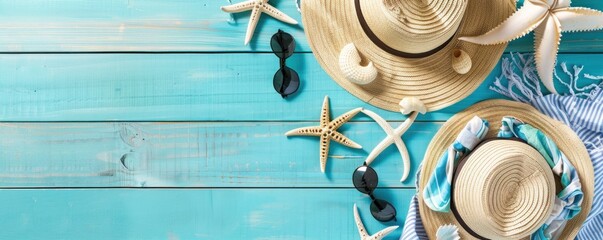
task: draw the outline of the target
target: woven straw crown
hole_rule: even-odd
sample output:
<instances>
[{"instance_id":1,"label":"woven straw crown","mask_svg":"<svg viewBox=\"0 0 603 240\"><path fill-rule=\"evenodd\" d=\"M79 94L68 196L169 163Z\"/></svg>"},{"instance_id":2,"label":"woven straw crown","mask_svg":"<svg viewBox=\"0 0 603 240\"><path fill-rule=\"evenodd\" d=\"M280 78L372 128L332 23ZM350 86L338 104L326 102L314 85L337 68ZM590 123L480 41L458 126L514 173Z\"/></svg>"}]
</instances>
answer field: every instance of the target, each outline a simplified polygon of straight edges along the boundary
<instances>
[{"instance_id":1,"label":"woven straw crown","mask_svg":"<svg viewBox=\"0 0 603 240\"><path fill-rule=\"evenodd\" d=\"M473 36L480 35L497 26L511 15L515 8L515 0L486 1L482 0L303 0L301 4L303 25L312 51L320 65L338 84L357 97L372 105L392 111L399 111L399 101L406 97L416 97L424 103L428 111L434 111L451 105L463 99L476 89L496 65L507 44L483 46L457 40L461 36ZM377 72L376 77L368 84L356 84L348 79L340 66L340 58L343 48L353 43L363 64L371 63ZM458 59L472 63L470 67L454 64Z\"/></svg>"},{"instance_id":2,"label":"woven straw crown","mask_svg":"<svg viewBox=\"0 0 603 240\"><path fill-rule=\"evenodd\" d=\"M454 201L459 214L466 224L475 232L481 236L491 239L501 238L518 239L528 236L540 227L551 213L555 195L555 184L552 172L546 161L536 149L523 142L512 140L495 139L482 144L467 157L458 171L453 191Z\"/></svg>"},{"instance_id":3,"label":"woven straw crown","mask_svg":"<svg viewBox=\"0 0 603 240\"><path fill-rule=\"evenodd\" d=\"M443 44L451 38L457 30L463 17L467 4L467 0L369 0L367 1L361 1L362 11L368 25L375 34L380 39L389 46L399 51L411 53L420 53L429 51Z\"/></svg>"}]
</instances>

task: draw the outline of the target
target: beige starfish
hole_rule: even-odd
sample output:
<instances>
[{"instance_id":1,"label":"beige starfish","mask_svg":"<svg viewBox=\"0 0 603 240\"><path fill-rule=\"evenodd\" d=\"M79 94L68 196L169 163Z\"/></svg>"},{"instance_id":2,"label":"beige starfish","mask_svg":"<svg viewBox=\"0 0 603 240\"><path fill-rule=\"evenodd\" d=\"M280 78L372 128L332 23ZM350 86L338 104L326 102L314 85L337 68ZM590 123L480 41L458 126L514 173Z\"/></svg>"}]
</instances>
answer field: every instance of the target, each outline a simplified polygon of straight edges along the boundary
<instances>
[{"instance_id":1,"label":"beige starfish","mask_svg":"<svg viewBox=\"0 0 603 240\"><path fill-rule=\"evenodd\" d=\"M260 18L262 12L267 14L281 21L291 24L298 24L298 22L276 8L272 6L267 2L270 0L248 0L243 2L226 6L221 7L222 11L230 13L237 13L250 10L252 11L251 14L247 30L245 41L246 46L251 40L258 22Z\"/></svg>"},{"instance_id":2,"label":"beige starfish","mask_svg":"<svg viewBox=\"0 0 603 240\"><path fill-rule=\"evenodd\" d=\"M330 122L329 99L326 95L323 102L320 121L320 126L298 128L290 131L285 134L287 136L320 136L320 156L321 172L325 172L326 165L330 142L332 140L349 147L359 149L363 147L336 131L337 129L352 118L363 109L361 108L357 108L349 111Z\"/></svg>"},{"instance_id":3,"label":"beige starfish","mask_svg":"<svg viewBox=\"0 0 603 240\"><path fill-rule=\"evenodd\" d=\"M553 79L553 74L557 56L558 48L561 37L561 32L569 32L599 30L603 28L603 12L587 8L577 7L570 7L571 0L525 0L524 5L500 25L486 33L480 36L472 37L462 37L458 39L484 45L488 45L504 43L521 37L532 31L535 33L535 59L538 74L546 88L553 93L557 93L554 86Z\"/></svg>"},{"instance_id":4,"label":"beige starfish","mask_svg":"<svg viewBox=\"0 0 603 240\"><path fill-rule=\"evenodd\" d=\"M400 226L391 226L384 229L380 231L373 235L369 235L365 228L363 223L359 215L356 204L354 204L354 216L356 224L361 240L380 240L398 228Z\"/></svg>"}]
</instances>

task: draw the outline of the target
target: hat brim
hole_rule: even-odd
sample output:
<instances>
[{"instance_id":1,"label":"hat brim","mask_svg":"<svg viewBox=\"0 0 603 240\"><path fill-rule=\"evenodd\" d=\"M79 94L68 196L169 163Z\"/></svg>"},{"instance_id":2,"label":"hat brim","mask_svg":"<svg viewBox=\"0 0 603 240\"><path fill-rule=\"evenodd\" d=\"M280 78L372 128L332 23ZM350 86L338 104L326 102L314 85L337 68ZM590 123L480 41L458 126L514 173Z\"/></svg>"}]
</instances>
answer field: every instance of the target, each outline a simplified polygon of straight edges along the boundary
<instances>
[{"instance_id":1,"label":"hat brim","mask_svg":"<svg viewBox=\"0 0 603 240\"><path fill-rule=\"evenodd\" d=\"M559 239L574 239L591 209L594 193L594 172L592 162L584 145L574 131L562 123L542 114L532 107L526 104L505 100L488 100L477 104L457 114L446 122L433 138L426 152L422 165L421 175L419 181L419 208L423 224L429 237L435 239L436 230L442 225L452 223L457 225L462 239L473 239L459 224L452 213L444 213L432 211L423 201L422 196L423 189L443 152L450 146L469 120L475 116L488 120L490 124L490 130L486 138L495 137L501 125L500 121L505 116L513 116L541 130L556 143L560 150L566 155L577 171L581 182L584 195L581 213L568 222Z\"/></svg>"},{"instance_id":2,"label":"hat brim","mask_svg":"<svg viewBox=\"0 0 603 240\"><path fill-rule=\"evenodd\" d=\"M455 36L443 49L427 57L419 58L405 58L392 55L379 48L364 33L357 17L353 0L304 0L302 4L302 18L307 38L317 60L326 72L341 86L349 92L367 103L386 110L399 111L398 102L405 97L416 97L423 101L428 111L435 111L451 105L467 97L480 85L496 65L505 49L507 44L483 46L457 40L461 36L473 36L482 34L495 27L511 15L515 9L515 1L501 1L469 0L463 19ZM338 66L340 50L349 43L354 43L363 58L372 62L378 71L378 79L367 85L357 85L345 79ZM452 54L456 48L466 51L474 63L467 74L458 74L451 68Z\"/></svg>"}]
</instances>

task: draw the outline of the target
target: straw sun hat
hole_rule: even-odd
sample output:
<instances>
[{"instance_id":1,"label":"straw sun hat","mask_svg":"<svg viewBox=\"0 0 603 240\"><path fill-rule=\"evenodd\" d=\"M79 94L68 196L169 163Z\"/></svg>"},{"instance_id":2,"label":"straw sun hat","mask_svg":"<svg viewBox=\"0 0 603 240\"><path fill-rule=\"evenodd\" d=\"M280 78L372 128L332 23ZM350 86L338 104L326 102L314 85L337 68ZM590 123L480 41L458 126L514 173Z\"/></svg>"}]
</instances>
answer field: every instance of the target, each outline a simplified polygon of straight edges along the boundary
<instances>
[{"instance_id":1,"label":"straw sun hat","mask_svg":"<svg viewBox=\"0 0 603 240\"><path fill-rule=\"evenodd\" d=\"M540 113L529 105L505 100L491 100L476 104L448 120L434 137L426 152L419 182L419 208L424 227L430 238L435 239L435 234L440 226L447 224L455 224L459 229L461 239L473 239L468 230L490 239L520 239L528 237L540 227L551 213L555 200L555 195L561 188L551 169L542 155L528 144L515 140L494 138L501 125L500 120L505 116L514 116L540 130L553 140L575 168L578 174L584 195L580 213L572 219L568 221L559 239L574 239L591 208L594 192L594 178L593 167L585 147L576 134L567 126ZM454 175L451 200L456 207L447 213L433 211L423 202L422 194L439 158L452 143L470 119L476 116L489 121L491 127L485 140L468 155L460 159Z\"/></svg>"},{"instance_id":2,"label":"straw sun hat","mask_svg":"<svg viewBox=\"0 0 603 240\"><path fill-rule=\"evenodd\" d=\"M423 101L430 112L456 103L474 91L492 70L501 57L506 45L483 46L457 40L461 36L473 36L482 34L495 27L502 22L515 11L515 0L500 0L496 1L482 0L303 0L302 5L302 18L308 40L315 56L323 68L338 84L357 97L375 106L392 111L397 111L400 100L405 97L416 97Z\"/></svg>"}]
</instances>

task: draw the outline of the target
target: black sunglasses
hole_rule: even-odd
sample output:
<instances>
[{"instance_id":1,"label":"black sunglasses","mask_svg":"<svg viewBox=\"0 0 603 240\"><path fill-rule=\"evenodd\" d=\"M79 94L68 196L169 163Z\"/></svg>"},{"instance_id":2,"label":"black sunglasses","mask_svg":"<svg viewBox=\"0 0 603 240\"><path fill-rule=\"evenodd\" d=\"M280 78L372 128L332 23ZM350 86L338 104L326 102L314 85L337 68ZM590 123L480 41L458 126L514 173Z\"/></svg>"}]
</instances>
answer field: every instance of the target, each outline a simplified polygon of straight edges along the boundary
<instances>
[{"instance_id":1,"label":"black sunglasses","mask_svg":"<svg viewBox=\"0 0 603 240\"><path fill-rule=\"evenodd\" d=\"M375 170L365 164L356 169L353 174L352 179L354 185L357 190L365 194L367 194L371 197L372 201L370 208L371 213L374 218L379 221L384 222L390 221L396 218L396 210L394 206L388 202L384 200L375 198L373 193L376 188L378 184L378 176Z\"/></svg>"},{"instance_id":2,"label":"black sunglasses","mask_svg":"<svg viewBox=\"0 0 603 240\"><path fill-rule=\"evenodd\" d=\"M280 68L275 74L273 78L273 85L275 90L284 98L294 93L298 90L300 83L298 73L294 70L286 66L286 59L292 55L293 55L296 46L294 38L289 34L281 30L277 30L279 31L272 36L270 44L273 52L280 60Z\"/></svg>"}]
</instances>

